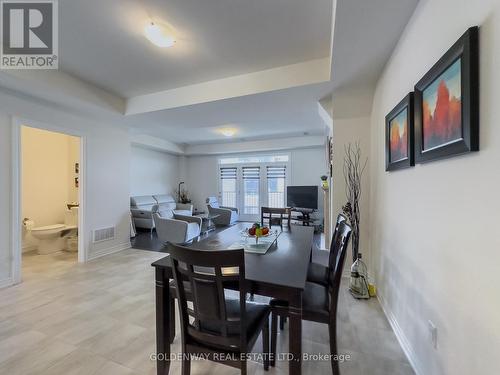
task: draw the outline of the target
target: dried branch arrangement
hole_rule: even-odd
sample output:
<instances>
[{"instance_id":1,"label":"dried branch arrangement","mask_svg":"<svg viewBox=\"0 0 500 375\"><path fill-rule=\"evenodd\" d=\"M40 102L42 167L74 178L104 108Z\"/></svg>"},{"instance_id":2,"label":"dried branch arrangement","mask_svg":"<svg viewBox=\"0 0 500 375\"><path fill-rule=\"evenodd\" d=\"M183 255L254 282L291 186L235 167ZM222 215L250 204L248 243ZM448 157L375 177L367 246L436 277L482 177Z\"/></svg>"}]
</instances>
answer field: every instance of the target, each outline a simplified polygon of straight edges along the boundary
<instances>
[{"instance_id":1,"label":"dried branch arrangement","mask_svg":"<svg viewBox=\"0 0 500 375\"><path fill-rule=\"evenodd\" d=\"M346 186L346 194L347 202L343 209L344 214L347 216L352 227L352 234L351 238L353 254L353 263L357 259L359 250L360 236L359 228L361 217L359 203L361 196L361 179L367 164L368 159L366 158L362 163L361 150L358 141L354 145L350 143L344 146L345 153L343 170Z\"/></svg>"}]
</instances>

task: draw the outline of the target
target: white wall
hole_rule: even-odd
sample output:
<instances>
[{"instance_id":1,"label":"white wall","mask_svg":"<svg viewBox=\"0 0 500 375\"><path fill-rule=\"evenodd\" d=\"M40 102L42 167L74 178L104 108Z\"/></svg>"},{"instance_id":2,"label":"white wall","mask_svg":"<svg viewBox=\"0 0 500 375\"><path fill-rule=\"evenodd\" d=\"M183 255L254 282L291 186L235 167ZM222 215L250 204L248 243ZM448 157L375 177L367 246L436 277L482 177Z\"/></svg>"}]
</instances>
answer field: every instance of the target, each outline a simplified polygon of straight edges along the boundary
<instances>
[{"instance_id":1,"label":"white wall","mask_svg":"<svg viewBox=\"0 0 500 375\"><path fill-rule=\"evenodd\" d=\"M416 10L377 85L371 119L372 130L371 209L371 235L372 267L376 272L376 279L381 300L389 316L393 320L419 374L424 375L454 374L500 374L498 355L500 351L500 300L499 285L500 239L498 232L500 205L499 185L500 137L500 96L498 92L500 85L500 1L421 0ZM464 32L472 25L480 25L480 152L421 165L409 169L386 173L384 161L384 116L412 89L414 85ZM427 326L427 320L432 320L438 329L438 347L434 350L430 341Z\"/></svg>"},{"instance_id":2,"label":"white wall","mask_svg":"<svg viewBox=\"0 0 500 375\"><path fill-rule=\"evenodd\" d=\"M11 234L12 168L13 161L11 152L13 116L23 118L26 125L36 126L41 123L48 124L52 130L83 136L85 140L86 162L85 174L87 187L84 208L86 219L84 230L86 245L90 258L130 246L129 233L129 164L130 146L127 131L64 112L58 107L28 99L24 97L18 97L4 91L0 91L0 167L0 209L2 213L0 220L0 285L9 282L13 275L10 261L13 255L11 251ZM109 226L116 226L116 236L115 240L94 244L89 241L92 230Z\"/></svg>"},{"instance_id":3,"label":"white wall","mask_svg":"<svg viewBox=\"0 0 500 375\"><path fill-rule=\"evenodd\" d=\"M130 173L130 196L164 194L170 194L174 195L174 190L176 190L179 182L179 157L174 155L152 150L137 146L131 146Z\"/></svg>"},{"instance_id":4,"label":"white wall","mask_svg":"<svg viewBox=\"0 0 500 375\"><path fill-rule=\"evenodd\" d=\"M183 169L186 176L187 188L190 191L193 202L196 208L204 210L206 209L205 201L208 196L217 195L219 190L218 179L218 156L190 156L185 158L185 169ZM289 150L291 171L290 178L290 185L321 185L320 176L326 174L326 169L325 151L323 147L314 147L316 148ZM322 209L323 201L321 195L319 197L320 209ZM231 156L225 154L224 157Z\"/></svg>"},{"instance_id":5,"label":"white wall","mask_svg":"<svg viewBox=\"0 0 500 375\"><path fill-rule=\"evenodd\" d=\"M342 207L347 203L346 192L346 186L343 169L344 165L345 147L349 144L354 145L359 142L361 153L362 161L370 158L370 117L358 117L356 118L333 119L333 147L334 151L333 166L333 178L332 187L333 191L332 214L332 223L336 220L338 214L342 212ZM370 179L370 160L368 160L365 170L362 176L360 207L360 243L359 250L365 259L369 259L369 223ZM346 263L346 271L347 273L352 262L352 249L350 248Z\"/></svg>"},{"instance_id":6,"label":"white wall","mask_svg":"<svg viewBox=\"0 0 500 375\"><path fill-rule=\"evenodd\" d=\"M10 282L11 272L11 255L10 251L11 243L11 204L10 200L11 196L11 151L12 129L10 125L10 119L7 114L0 112L0 287L6 286Z\"/></svg>"}]
</instances>

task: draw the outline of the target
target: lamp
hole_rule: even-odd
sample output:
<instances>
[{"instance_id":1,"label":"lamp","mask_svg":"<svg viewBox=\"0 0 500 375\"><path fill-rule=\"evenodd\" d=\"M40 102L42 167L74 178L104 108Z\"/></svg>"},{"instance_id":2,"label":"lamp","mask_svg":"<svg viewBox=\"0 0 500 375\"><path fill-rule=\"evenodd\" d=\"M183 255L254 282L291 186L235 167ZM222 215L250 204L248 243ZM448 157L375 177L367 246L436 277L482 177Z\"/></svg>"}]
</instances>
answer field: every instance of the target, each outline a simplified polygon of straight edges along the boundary
<instances>
[{"instance_id":1,"label":"lamp","mask_svg":"<svg viewBox=\"0 0 500 375\"><path fill-rule=\"evenodd\" d=\"M185 184L184 183L182 180L178 185L178 202L181 202L181 185Z\"/></svg>"}]
</instances>

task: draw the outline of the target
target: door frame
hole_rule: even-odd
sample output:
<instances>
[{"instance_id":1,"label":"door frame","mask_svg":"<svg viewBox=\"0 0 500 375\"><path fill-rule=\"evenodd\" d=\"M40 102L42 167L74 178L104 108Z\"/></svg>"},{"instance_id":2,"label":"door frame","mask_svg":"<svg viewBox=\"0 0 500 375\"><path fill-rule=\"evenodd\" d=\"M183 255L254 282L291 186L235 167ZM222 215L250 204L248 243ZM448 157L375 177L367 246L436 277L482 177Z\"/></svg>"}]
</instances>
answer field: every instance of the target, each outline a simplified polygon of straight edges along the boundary
<instances>
[{"instance_id":1,"label":"door frame","mask_svg":"<svg viewBox=\"0 0 500 375\"><path fill-rule=\"evenodd\" d=\"M74 129L49 124L29 119L18 117L12 117L12 147L11 151L12 161L11 178L12 182L11 191L12 195L11 218L11 262L12 278L13 284L19 284L22 280L22 222L21 218L22 196L22 151L21 128L22 126L54 132L76 137L80 138L79 163L79 193L78 234L78 263L85 263L88 259L88 254L85 246L86 220L85 221L86 206L86 136Z\"/></svg>"}]
</instances>

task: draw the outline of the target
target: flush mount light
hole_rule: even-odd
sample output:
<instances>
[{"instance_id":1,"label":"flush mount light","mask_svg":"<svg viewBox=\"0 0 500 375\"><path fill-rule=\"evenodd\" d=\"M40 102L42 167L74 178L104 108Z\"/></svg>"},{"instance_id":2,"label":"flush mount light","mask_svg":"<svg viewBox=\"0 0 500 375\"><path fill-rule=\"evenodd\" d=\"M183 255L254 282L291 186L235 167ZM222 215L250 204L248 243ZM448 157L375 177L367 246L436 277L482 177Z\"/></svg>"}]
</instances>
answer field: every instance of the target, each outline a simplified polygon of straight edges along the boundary
<instances>
[{"instance_id":1,"label":"flush mount light","mask_svg":"<svg viewBox=\"0 0 500 375\"><path fill-rule=\"evenodd\" d=\"M159 25L152 22L145 27L145 35L148 40L155 45L159 47L166 48L174 46L176 41L174 35L166 28L160 25Z\"/></svg>"},{"instance_id":2,"label":"flush mount light","mask_svg":"<svg viewBox=\"0 0 500 375\"><path fill-rule=\"evenodd\" d=\"M223 128L219 129L219 132L223 135L227 137L231 137L235 135L236 134L236 130L235 128L231 128L227 127L228 128Z\"/></svg>"}]
</instances>

